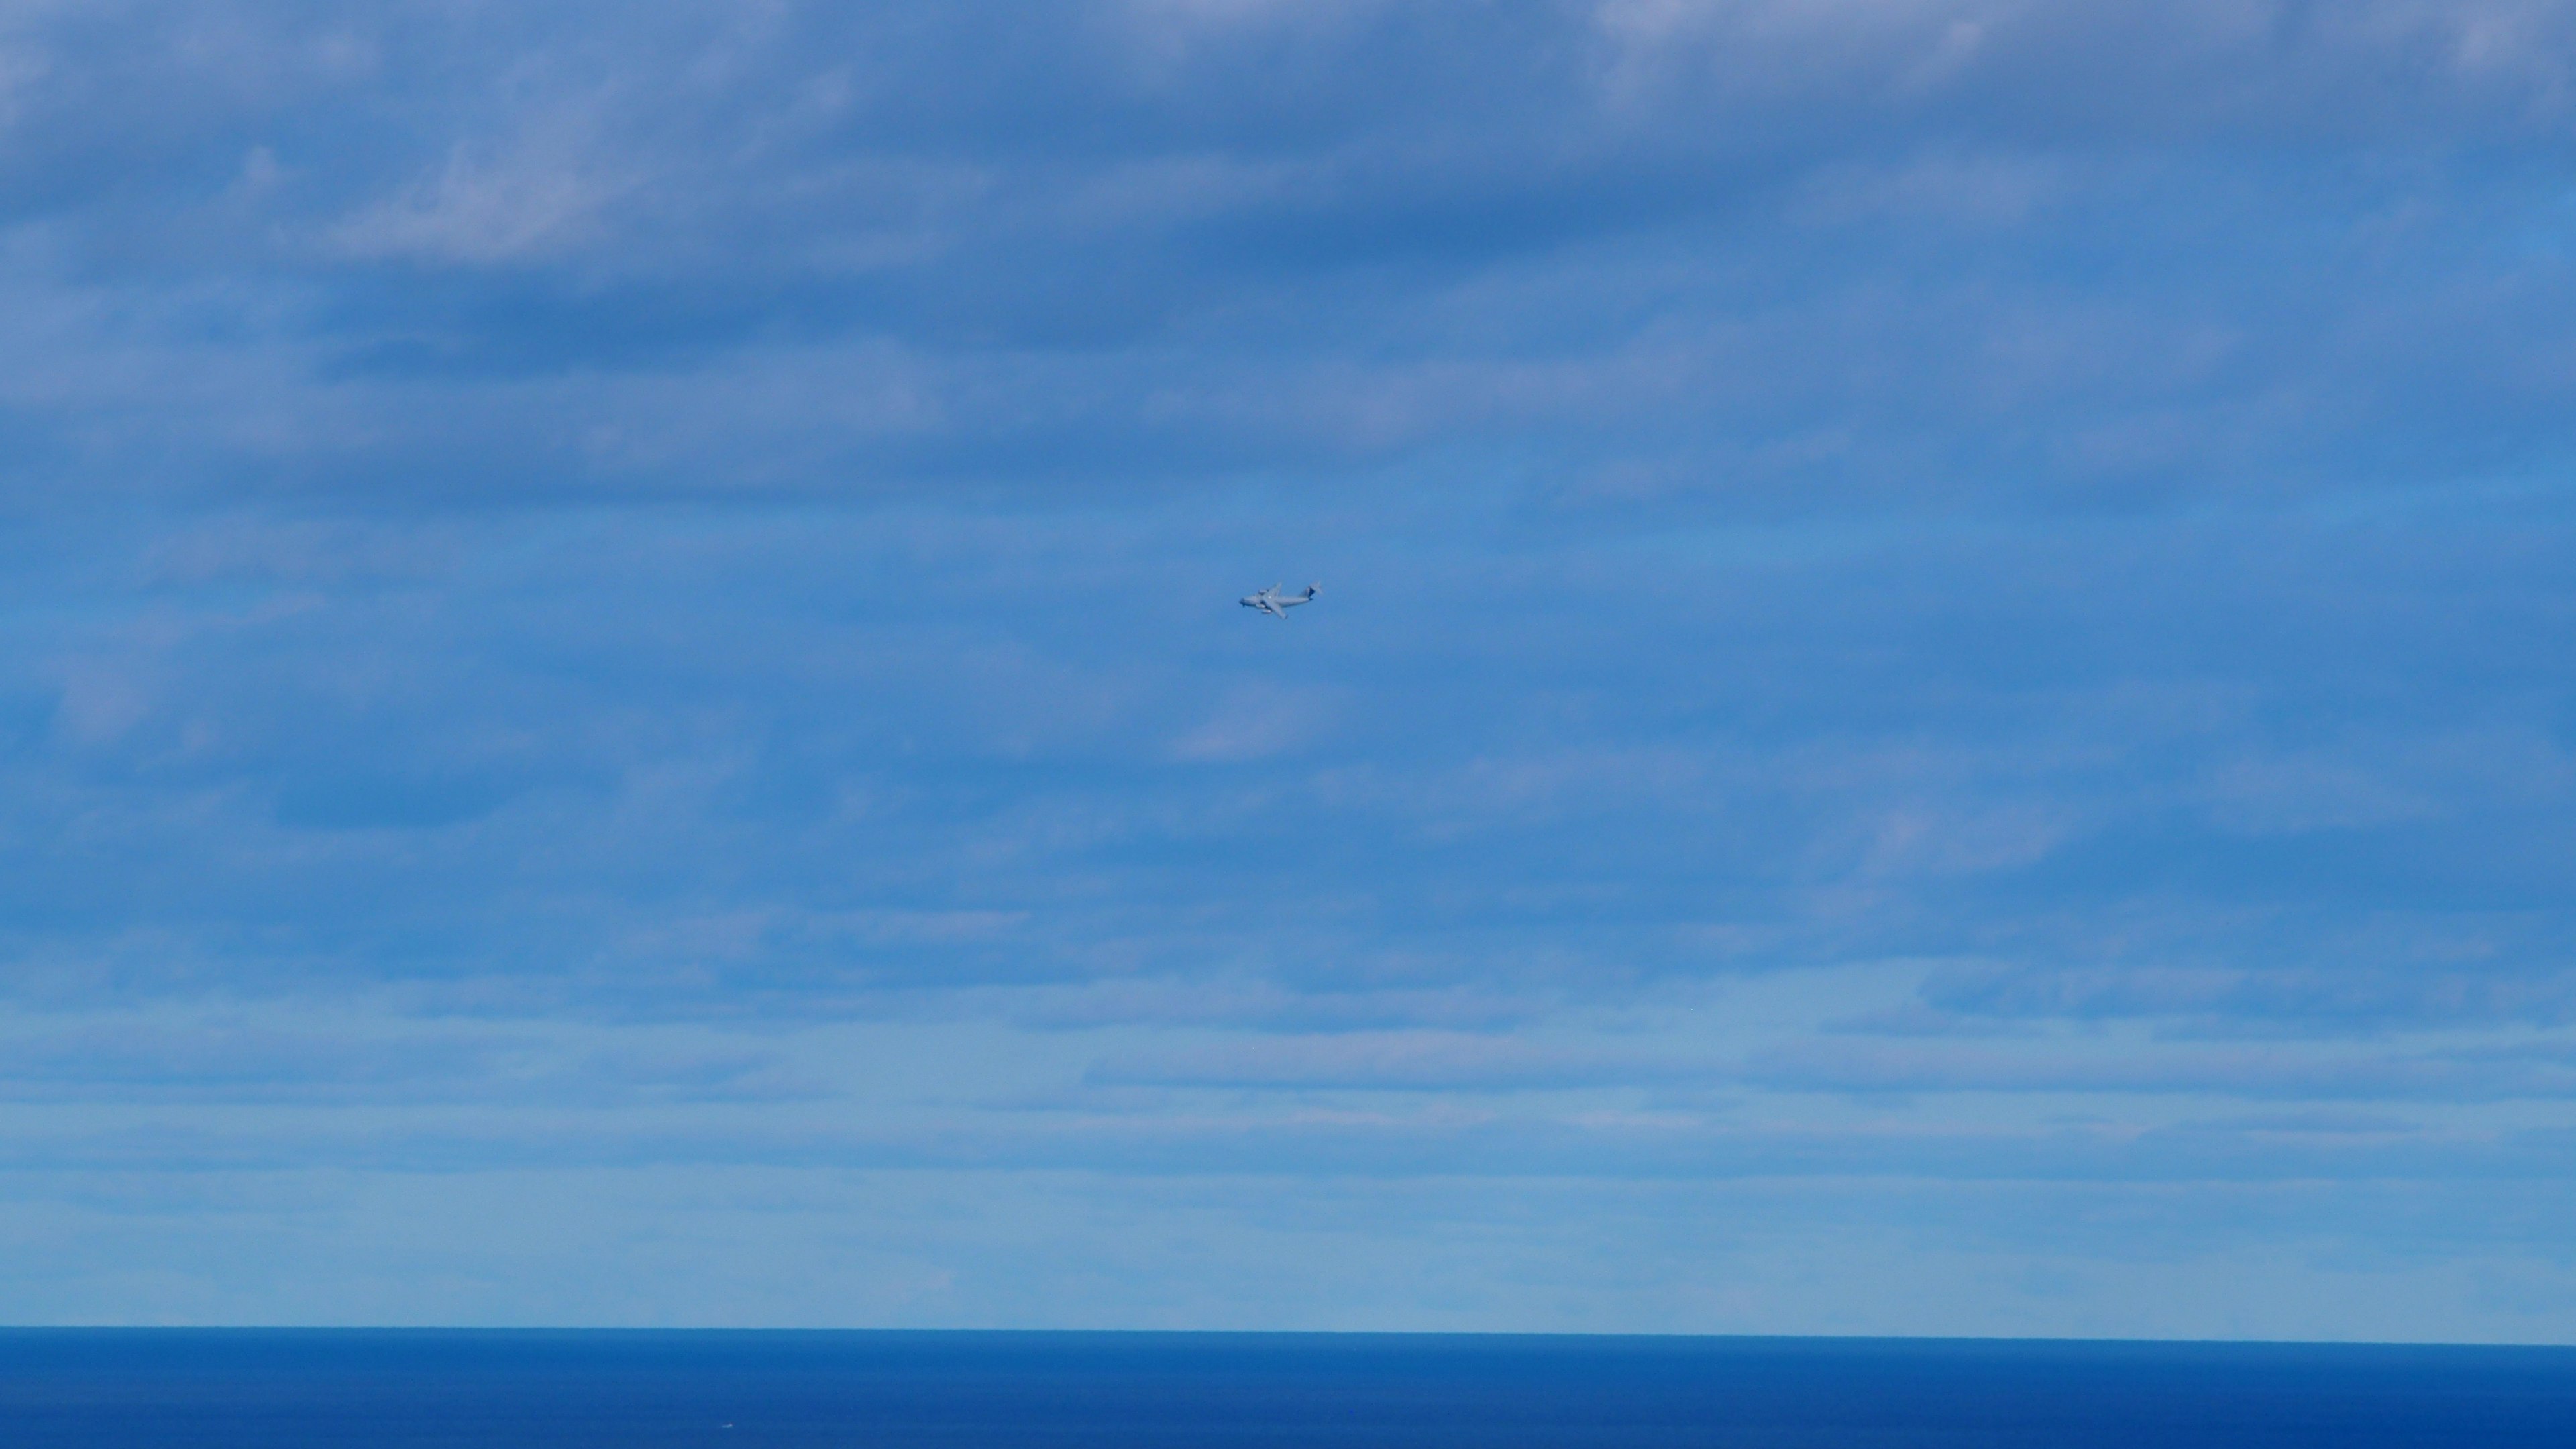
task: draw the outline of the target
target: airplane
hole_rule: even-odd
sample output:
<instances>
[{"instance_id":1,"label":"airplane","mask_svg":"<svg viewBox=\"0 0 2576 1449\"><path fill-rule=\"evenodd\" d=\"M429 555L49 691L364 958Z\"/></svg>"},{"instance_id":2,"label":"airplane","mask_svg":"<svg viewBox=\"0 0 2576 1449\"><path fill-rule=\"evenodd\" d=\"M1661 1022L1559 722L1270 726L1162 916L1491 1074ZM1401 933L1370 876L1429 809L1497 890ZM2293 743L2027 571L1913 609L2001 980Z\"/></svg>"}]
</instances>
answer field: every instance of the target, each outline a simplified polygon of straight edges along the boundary
<instances>
[{"instance_id":1,"label":"airplane","mask_svg":"<svg viewBox=\"0 0 2576 1449\"><path fill-rule=\"evenodd\" d=\"M1280 594L1280 585L1275 584L1239 601L1241 606L1254 609L1277 618L1286 618L1286 609L1312 602L1319 592L1319 585L1311 583L1302 595L1284 596Z\"/></svg>"}]
</instances>

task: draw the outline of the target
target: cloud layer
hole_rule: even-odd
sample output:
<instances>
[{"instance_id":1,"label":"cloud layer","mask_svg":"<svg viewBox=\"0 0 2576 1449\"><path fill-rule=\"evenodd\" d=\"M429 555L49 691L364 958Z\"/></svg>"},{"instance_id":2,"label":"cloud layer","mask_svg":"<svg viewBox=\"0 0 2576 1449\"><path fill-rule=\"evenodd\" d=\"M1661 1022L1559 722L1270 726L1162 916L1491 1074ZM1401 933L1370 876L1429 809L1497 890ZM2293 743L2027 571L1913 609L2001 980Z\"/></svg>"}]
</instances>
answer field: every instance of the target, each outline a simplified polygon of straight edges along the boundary
<instances>
[{"instance_id":1,"label":"cloud layer","mask_svg":"<svg viewBox=\"0 0 2576 1449\"><path fill-rule=\"evenodd\" d=\"M2576 300L2561 160L2576 113L2576 8L2551 4L1135 3L1053 7L12 5L0 19L0 1121L27 1316L58 1319L1259 1324L2566 1338L2565 1166L2576 1015L2570 452ZM1247 589L1320 577L1325 598L1283 625L1232 607ZM176 1220L214 1246L184 1263L138 1249Z\"/></svg>"}]
</instances>

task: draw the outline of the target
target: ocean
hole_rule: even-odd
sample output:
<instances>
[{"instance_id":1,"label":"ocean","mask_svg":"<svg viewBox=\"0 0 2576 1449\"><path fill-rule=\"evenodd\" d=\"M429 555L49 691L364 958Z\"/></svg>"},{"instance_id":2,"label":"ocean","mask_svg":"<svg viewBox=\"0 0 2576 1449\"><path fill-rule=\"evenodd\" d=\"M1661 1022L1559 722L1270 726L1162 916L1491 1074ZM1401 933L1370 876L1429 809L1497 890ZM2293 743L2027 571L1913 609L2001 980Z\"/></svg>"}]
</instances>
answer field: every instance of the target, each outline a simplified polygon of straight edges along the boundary
<instances>
[{"instance_id":1,"label":"ocean","mask_svg":"<svg viewBox=\"0 0 2576 1449\"><path fill-rule=\"evenodd\" d=\"M671 1331L0 1330L0 1444L17 1449L260 1449L619 1446L942 1446L1117 1446L1126 1449L1346 1446L1823 1449L2325 1446L2576 1446L2576 1349L2023 1341L1388 1335Z\"/></svg>"}]
</instances>

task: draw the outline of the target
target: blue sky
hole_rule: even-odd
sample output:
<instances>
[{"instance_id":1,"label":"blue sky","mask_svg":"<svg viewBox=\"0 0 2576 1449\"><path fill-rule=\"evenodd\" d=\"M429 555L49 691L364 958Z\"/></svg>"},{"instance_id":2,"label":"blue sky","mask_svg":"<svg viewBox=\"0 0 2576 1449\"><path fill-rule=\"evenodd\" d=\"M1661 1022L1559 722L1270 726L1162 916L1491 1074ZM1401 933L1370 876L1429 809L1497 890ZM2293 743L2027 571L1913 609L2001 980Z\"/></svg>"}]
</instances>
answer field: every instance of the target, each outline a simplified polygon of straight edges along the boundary
<instances>
[{"instance_id":1,"label":"blue sky","mask_svg":"<svg viewBox=\"0 0 2576 1449\"><path fill-rule=\"evenodd\" d=\"M977 1325L2576 1339L2576 955L2576 7L2543 0L2242 4L1928 0L1126 0L1054 5L134 3L0 6L0 1317L22 1322ZM1325 597L1283 625L1232 607L1243 591L1319 578Z\"/></svg>"}]
</instances>

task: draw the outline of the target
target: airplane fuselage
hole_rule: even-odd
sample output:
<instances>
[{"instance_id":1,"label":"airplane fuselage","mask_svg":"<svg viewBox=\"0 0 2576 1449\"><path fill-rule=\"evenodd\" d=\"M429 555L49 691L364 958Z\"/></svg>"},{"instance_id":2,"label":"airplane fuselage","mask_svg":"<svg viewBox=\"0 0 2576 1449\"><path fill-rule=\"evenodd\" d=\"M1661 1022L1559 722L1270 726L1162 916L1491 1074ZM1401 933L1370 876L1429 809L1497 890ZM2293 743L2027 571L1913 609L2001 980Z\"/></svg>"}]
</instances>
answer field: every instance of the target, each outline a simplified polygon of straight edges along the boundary
<instances>
[{"instance_id":1,"label":"airplane fuselage","mask_svg":"<svg viewBox=\"0 0 2576 1449\"><path fill-rule=\"evenodd\" d=\"M1286 618L1286 609L1312 602L1318 593L1318 586L1312 584L1300 595L1282 595L1276 585L1239 600L1240 606L1257 610L1273 617Z\"/></svg>"}]
</instances>

